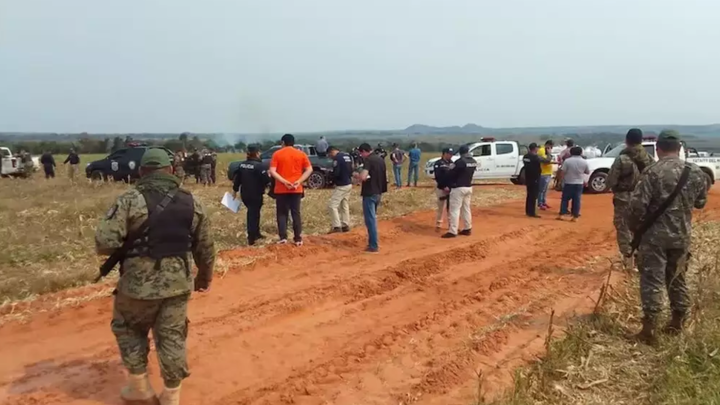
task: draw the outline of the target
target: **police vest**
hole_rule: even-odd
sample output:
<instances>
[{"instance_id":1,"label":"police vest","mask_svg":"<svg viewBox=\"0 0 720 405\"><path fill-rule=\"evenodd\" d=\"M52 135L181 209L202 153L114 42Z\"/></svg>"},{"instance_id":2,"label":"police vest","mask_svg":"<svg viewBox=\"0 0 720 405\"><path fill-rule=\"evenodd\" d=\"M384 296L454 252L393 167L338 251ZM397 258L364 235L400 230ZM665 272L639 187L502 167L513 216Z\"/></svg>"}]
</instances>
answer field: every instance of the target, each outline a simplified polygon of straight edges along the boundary
<instances>
[{"instance_id":1,"label":"police vest","mask_svg":"<svg viewBox=\"0 0 720 405\"><path fill-rule=\"evenodd\" d=\"M191 194L182 190L178 190L173 199L157 217L153 219L153 225L148 228L141 238L135 240L127 257L149 257L157 260L157 267L163 258L172 257L180 257L187 261L187 253L191 251L192 243L192 223L194 216L194 201ZM152 215L155 208L165 198L165 193L154 190L142 192L148 208L148 216ZM186 263L188 270L190 264Z\"/></svg>"}]
</instances>

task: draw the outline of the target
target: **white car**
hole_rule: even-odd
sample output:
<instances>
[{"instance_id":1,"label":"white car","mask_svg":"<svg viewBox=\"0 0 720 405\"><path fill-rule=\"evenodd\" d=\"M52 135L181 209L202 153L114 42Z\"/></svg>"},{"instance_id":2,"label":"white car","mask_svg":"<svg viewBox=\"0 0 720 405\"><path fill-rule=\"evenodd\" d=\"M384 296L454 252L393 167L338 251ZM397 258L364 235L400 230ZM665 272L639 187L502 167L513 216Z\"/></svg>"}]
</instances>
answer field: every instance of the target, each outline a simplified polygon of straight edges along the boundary
<instances>
[{"instance_id":1,"label":"white car","mask_svg":"<svg viewBox=\"0 0 720 405\"><path fill-rule=\"evenodd\" d=\"M514 141L497 141L493 138L481 138L480 142L467 144L471 155L478 162L478 166L473 177L474 180L509 180L516 184L524 184L524 174L522 157L527 153L527 147ZM434 176L434 164L441 158L437 157L429 160L426 165L425 172L428 176ZM460 158L459 153L456 152L452 158L452 162ZM554 172L558 166L554 165Z\"/></svg>"},{"instance_id":2,"label":"white car","mask_svg":"<svg viewBox=\"0 0 720 405\"><path fill-rule=\"evenodd\" d=\"M620 144L608 151L601 157L587 160L590 174L586 176L587 191L593 193L601 193L609 191L607 187L606 182L610 169L614 161L625 148L625 144ZM684 145L682 145L680 153L680 157L684 160L697 164L707 176L708 188L714 184L716 178L716 174L720 169L720 158L708 157L687 157ZM656 152L656 143L654 138L646 138L642 145L648 154L656 161L658 160Z\"/></svg>"}]
</instances>

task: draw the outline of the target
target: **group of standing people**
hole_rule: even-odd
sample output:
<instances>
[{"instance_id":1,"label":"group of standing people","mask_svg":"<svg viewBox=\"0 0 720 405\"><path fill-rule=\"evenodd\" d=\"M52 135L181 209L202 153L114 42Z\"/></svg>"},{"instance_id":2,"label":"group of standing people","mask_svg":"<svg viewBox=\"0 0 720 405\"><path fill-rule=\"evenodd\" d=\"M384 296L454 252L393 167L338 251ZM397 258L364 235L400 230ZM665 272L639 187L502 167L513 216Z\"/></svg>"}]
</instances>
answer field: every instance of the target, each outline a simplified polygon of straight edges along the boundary
<instances>
[{"instance_id":1,"label":"group of standing people","mask_svg":"<svg viewBox=\"0 0 720 405\"><path fill-rule=\"evenodd\" d=\"M55 178L56 163L53 155L50 151L46 151L40 158L40 164L42 165L46 180L47 179ZM73 148L71 149L63 164L68 165L68 177L74 182L79 170L80 158ZM33 168L33 163L29 154L26 154L27 158L23 161L27 170L31 172ZM27 163L27 162L29 162L29 167Z\"/></svg>"},{"instance_id":2,"label":"group of standing people","mask_svg":"<svg viewBox=\"0 0 720 405\"><path fill-rule=\"evenodd\" d=\"M392 164L395 183L397 189L402 188L402 168L406 160L409 161L407 175L407 187L413 186L417 187L419 175L419 167L422 153L415 142L407 153L407 159L406 158L406 152L400 149L398 144L394 142L392 152L390 153L390 157Z\"/></svg>"},{"instance_id":3,"label":"group of standing people","mask_svg":"<svg viewBox=\"0 0 720 405\"><path fill-rule=\"evenodd\" d=\"M547 140L542 148L534 142L528 146L528 152L523 158L523 166L525 175L526 195L525 214L532 218L540 218L535 209L546 210L551 208L547 203L547 192L552 178L553 162L551 152L554 145L553 140ZM585 175L589 174L588 162L582 157L583 149L577 146L569 146L565 157L561 156L560 166L558 176L562 176L562 193L561 202L557 219L561 220L566 216L571 216L571 221L575 222L579 219L582 195L585 184Z\"/></svg>"},{"instance_id":4,"label":"group of standing people","mask_svg":"<svg viewBox=\"0 0 720 405\"><path fill-rule=\"evenodd\" d=\"M214 150L206 149L199 151L196 148L191 155L187 157L184 150L178 150L175 155L174 162L174 168L175 174L183 180L188 176L194 176L197 184L201 184L205 186L216 183L216 175L217 155Z\"/></svg>"},{"instance_id":5,"label":"group of standing people","mask_svg":"<svg viewBox=\"0 0 720 405\"><path fill-rule=\"evenodd\" d=\"M296 138L291 134L285 134L281 140L281 148L273 154L267 172L259 156L260 150L255 144L248 147L246 160L241 162L234 176L233 185L234 198L239 197L247 209L247 226L248 244L253 245L260 239L264 238L260 231L260 214L266 187L270 185L271 195L276 201L276 216L279 240L278 244L287 244L289 239L288 224L292 219L293 242L297 246L303 246L301 204L304 194L303 184L312 173L313 169L307 155L294 147ZM350 231L350 219L349 200L353 182L361 183L361 195L363 199L363 213L368 233L367 252L377 252L379 248L377 225L377 211L387 187L386 167L383 158L373 153L371 146L365 143L358 148L358 153L363 159L363 164L358 171L353 170L353 157L335 147L328 145L325 152L333 161L333 182L335 187L328 204L331 226L330 233L345 232Z\"/></svg>"}]
</instances>

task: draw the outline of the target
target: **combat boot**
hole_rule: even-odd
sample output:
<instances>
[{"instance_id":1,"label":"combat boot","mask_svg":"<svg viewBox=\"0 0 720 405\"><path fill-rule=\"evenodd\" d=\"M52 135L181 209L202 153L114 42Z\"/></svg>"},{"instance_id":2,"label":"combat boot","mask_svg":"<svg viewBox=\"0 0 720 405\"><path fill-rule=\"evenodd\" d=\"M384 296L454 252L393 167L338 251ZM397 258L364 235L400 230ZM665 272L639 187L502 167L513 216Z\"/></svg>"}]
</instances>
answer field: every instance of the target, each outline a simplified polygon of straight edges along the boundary
<instances>
[{"instance_id":1,"label":"combat boot","mask_svg":"<svg viewBox=\"0 0 720 405\"><path fill-rule=\"evenodd\" d=\"M121 389L121 397L127 404L138 405L155 405L159 404L158 399L150 383L147 373L142 374L128 374L128 384Z\"/></svg>"},{"instance_id":2,"label":"combat boot","mask_svg":"<svg viewBox=\"0 0 720 405\"><path fill-rule=\"evenodd\" d=\"M180 395L181 385L175 388L167 388L166 386L160 397L160 405L180 405Z\"/></svg>"},{"instance_id":3,"label":"combat boot","mask_svg":"<svg viewBox=\"0 0 720 405\"><path fill-rule=\"evenodd\" d=\"M656 327L656 323L654 319L644 318L642 322L642 328L640 332L636 334L629 336L632 340L647 344L648 345L653 346L657 345Z\"/></svg>"},{"instance_id":4,"label":"combat boot","mask_svg":"<svg viewBox=\"0 0 720 405\"><path fill-rule=\"evenodd\" d=\"M684 313L673 311L671 319L668 323L663 329L662 332L669 335L676 335L680 334L684 327L685 318L686 318Z\"/></svg>"}]
</instances>

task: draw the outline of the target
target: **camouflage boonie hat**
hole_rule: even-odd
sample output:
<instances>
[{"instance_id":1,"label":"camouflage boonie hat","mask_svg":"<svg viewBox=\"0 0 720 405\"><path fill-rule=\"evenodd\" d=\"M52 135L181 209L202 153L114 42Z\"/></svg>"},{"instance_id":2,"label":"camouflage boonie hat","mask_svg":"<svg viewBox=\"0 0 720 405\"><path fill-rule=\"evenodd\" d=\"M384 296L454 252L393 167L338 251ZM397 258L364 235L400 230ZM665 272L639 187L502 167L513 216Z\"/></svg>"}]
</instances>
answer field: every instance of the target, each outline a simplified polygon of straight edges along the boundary
<instances>
[{"instance_id":1,"label":"camouflage boonie hat","mask_svg":"<svg viewBox=\"0 0 720 405\"><path fill-rule=\"evenodd\" d=\"M171 164L170 159L168 155L164 150L155 148L151 148L146 150L141 160L141 166L151 168L160 168L169 167Z\"/></svg>"}]
</instances>

